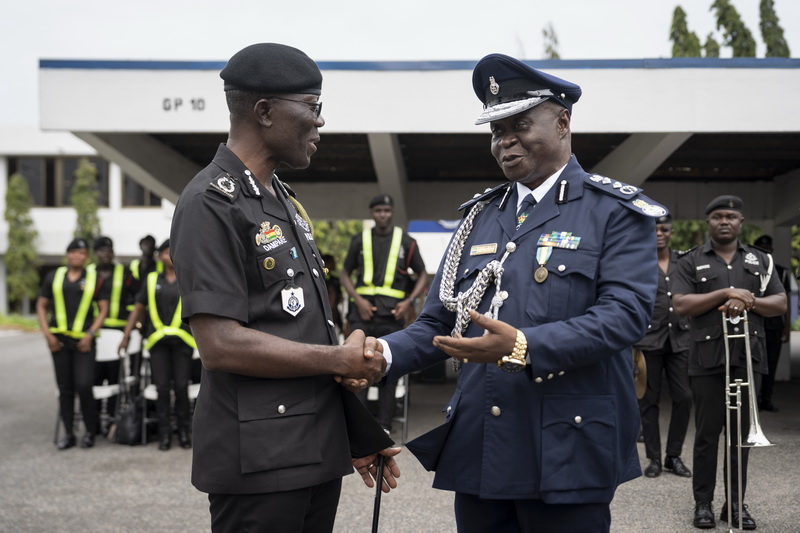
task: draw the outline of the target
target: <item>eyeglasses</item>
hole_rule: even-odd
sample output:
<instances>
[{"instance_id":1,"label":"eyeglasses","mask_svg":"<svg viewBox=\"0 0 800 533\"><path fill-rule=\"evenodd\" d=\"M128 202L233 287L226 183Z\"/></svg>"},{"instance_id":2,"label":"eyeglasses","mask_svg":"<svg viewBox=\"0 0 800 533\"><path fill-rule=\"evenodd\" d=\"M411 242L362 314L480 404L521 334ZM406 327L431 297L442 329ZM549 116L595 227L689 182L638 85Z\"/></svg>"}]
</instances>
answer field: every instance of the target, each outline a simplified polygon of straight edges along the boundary
<instances>
[{"instance_id":1,"label":"eyeglasses","mask_svg":"<svg viewBox=\"0 0 800 533\"><path fill-rule=\"evenodd\" d=\"M317 118L321 115L322 105L321 101L312 102L300 100L272 96L267 99L274 99L293 102L305 104L312 107L315 118Z\"/></svg>"}]
</instances>

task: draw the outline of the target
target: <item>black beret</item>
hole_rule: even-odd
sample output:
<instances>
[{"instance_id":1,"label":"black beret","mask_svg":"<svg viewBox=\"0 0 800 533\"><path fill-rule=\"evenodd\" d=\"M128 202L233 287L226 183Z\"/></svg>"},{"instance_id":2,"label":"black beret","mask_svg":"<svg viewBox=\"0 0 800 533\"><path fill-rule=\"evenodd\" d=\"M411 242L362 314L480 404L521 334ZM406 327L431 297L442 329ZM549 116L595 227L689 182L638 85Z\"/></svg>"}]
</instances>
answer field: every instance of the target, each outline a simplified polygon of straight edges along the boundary
<instances>
[{"instance_id":1,"label":"black beret","mask_svg":"<svg viewBox=\"0 0 800 533\"><path fill-rule=\"evenodd\" d=\"M67 252L77 249L88 249L88 243L86 239L80 238L74 238L69 244L67 248Z\"/></svg>"},{"instance_id":2,"label":"black beret","mask_svg":"<svg viewBox=\"0 0 800 533\"><path fill-rule=\"evenodd\" d=\"M671 224L672 222L671 214L667 213L668 214L656 218L656 224Z\"/></svg>"},{"instance_id":3,"label":"black beret","mask_svg":"<svg viewBox=\"0 0 800 533\"><path fill-rule=\"evenodd\" d=\"M369 204L370 209L376 206L382 205L386 205L391 207L395 204L393 202L393 198L387 194L379 194L372 198Z\"/></svg>"},{"instance_id":4,"label":"black beret","mask_svg":"<svg viewBox=\"0 0 800 533\"><path fill-rule=\"evenodd\" d=\"M303 52L293 47L275 43L261 43L251 45L234 54L220 73L220 77L224 80L224 90L241 90L266 94L321 94L322 76L317 64Z\"/></svg>"},{"instance_id":5,"label":"black beret","mask_svg":"<svg viewBox=\"0 0 800 533\"><path fill-rule=\"evenodd\" d=\"M582 93L581 89L578 85L537 70L514 58L501 54L490 54L479 61L475 67L472 80L475 93L484 105L484 111L475 123L480 124L508 117L527 110L549 99L554 101L571 111L573 103L578 101Z\"/></svg>"},{"instance_id":6,"label":"black beret","mask_svg":"<svg viewBox=\"0 0 800 533\"><path fill-rule=\"evenodd\" d=\"M715 198L706 206L705 213L707 215L713 211L718 209L739 211L741 214L743 211L743 200L737 196L731 195L723 195Z\"/></svg>"},{"instance_id":7,"label":"black beret","mask_svg":"<svg viewBox=\"0 0 800 533\"><path fill-rule=\"evenodd\" d=\"M771 236L769 235L762 235L755 240L753 244L756 246L760 247L765 245L769 246L773 246L773 241Z\"/></svg>"},{"instance_id":8,"label":"black beret","mask_svg":"<svg viewBox=\"0 0 800 533\"><path fill-rule=\"evenodd\" d=\"M99 248L106 247L113 248L113 240L106 236L100 236L95 239L93 247L94 250L98 250Z\"/></svg>"},{"instance_id":9,"label":"black beret","mask_svg":"<svg viewBox=\"0 0 800 533\"><path fill-rule=\"evenodd\" d=\"M165 249L169 249L170 245L170 241L171 240L167 239L157 248L157 252L160 253L164 251Z\"/></svg>"}]
</instances>

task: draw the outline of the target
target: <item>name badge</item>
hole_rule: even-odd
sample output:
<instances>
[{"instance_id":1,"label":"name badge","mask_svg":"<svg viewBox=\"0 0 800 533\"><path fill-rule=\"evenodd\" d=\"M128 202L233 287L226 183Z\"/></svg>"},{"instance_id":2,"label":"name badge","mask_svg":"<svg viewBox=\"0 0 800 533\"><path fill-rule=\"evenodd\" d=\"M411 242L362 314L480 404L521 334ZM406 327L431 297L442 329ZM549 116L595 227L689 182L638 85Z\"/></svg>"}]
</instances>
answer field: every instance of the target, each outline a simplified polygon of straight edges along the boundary
<instances>
[{"instance_id":1,"label":"name badge","mask_svg":"<svg viewBox=\"0 0 800 533\"><path fill-rule=\"evenodd\" d=\"M492 254L496 253L497 249L497 243L490 243L486 244L475 245L470 248L470 256Z\"/></svg>"}]
</instances>

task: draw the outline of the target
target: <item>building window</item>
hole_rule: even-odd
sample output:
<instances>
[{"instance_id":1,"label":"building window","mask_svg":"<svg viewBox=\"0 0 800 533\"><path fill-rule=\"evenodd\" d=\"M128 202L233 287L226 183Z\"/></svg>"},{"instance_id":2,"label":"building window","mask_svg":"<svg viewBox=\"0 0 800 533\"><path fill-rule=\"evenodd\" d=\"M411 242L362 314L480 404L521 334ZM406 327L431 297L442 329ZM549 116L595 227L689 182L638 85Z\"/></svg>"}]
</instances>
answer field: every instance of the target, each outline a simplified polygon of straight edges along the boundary
<instances>
[{"instance_id":1,"label":"building window","mask_svg":"<svg viewBox=\"0 0 800 533\"><path fill-rule=\"evenodd\" d=\"M33 205L37 207L54 205L54 199L52 195L52 186L54 179L54 166L53 158L37 157L22 157L16 158L12 157L8 159L9 177L18 173L22 175L28 183L29 190L33 201Z\"/></svg>"},{"instance_id":2,"label":"building window","mask_svg":"<svg viewBox=\"0 0 800 533\"><path fill-rule=\"evenodd\" d=\"M61 186L58 188L62 195L58 200L58 205L68 206L72 205L70 197L75 178L74 174L78 167L81 158L64 158L62 162ZM108 182L108 162L100 158L93 157L87 158L97 171L97 182L99 194L97 200L98 206L108 206L108 191L109 187Z\"/></svg>"},{"instance_id":3,"label":"building window","mask_svg":"<svg viewBox=\"0 0 800 533\"><path fill-rule=\"evenodd\" d=\"M128 175L123 173L123 192L122 205L126 207L151 206L156 207L160 207L161 203L161 197L149 190L145 188Z\"/></svg>"}]
</instances>

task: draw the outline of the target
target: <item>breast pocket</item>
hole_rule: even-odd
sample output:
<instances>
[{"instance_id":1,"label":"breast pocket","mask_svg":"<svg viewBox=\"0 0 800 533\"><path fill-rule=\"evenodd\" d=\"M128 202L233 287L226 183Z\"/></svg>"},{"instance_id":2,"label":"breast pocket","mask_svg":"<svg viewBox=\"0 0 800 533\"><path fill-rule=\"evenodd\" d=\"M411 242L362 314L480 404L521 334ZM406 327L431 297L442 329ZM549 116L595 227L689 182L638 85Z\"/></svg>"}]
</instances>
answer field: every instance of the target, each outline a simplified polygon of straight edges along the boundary
<instances>
[{"instance_id":1,"label":"breast pocket","mask_svg":"<svg viewBox=\"0 0 800 533\"><path fill-rule=\"evenodd\" d=\"M584 312L596 301L596 278L598 267L599 253L589 250L572 250L555 248L545 266L547 270L547 278L540 283L535 281L530 284L527 313L536 322L549 322L555 320L563 320ZM534 272L530 275L535 279L535 271L540 265L534 263Z\"/></svg>"},{"instance_id":2,"label":"breast pocket","mask_svg":"<svg viewBox=\"0 0 800 533\"><path fill-rule=\"evenodd\" d=\"M717 277L715 272L708 270L703 270L699 271L696 271L694 279L695 288L695 292L700 293L706 293L711 292L711 288Z\"/></svg>"},{"instance_id":3,"label":"breast pocket","mask_svg":"<svg viewBox=\"0 0 800 533\"><path fill-rule=\"evenodd\" d=\"M617 448L616 435L616 406L612 397L595 395L575 396L551 395L544 397L542 430L541 491L546 492L605 488L613 485L615 481Z\"/></svg>"},{"instance_id":4,"label":"breast pocket","mask_svg":"<svg viewBox=\"0 0 800 533\"><path fill-rule=\"evenodd\" d=\"M295 294L295 296L302 295L302 303L303 307L295 316L301 316L311 312L316 308L316 299L313 278L309 277L302 259L293 259L288 250L281 247L280 251L270 252L257 256L255 261L265 294L256 304L263 306L268 314L283 316L284 301L282 291L292 286L302 288L301 292Z\"/></svg>"},{"instance_id":5,"label":"breast pocket","mask_svg":"<svg viewBox=\"0 0 800 533\"><path fill-rule=\"evenodd\" d=\"M314 382L310 380L260 380L241 383L237 388L241 473L247 473L320 463L322 456L315 425L316 415L316 398Z\"/></svg>"}]
</instances>

